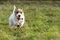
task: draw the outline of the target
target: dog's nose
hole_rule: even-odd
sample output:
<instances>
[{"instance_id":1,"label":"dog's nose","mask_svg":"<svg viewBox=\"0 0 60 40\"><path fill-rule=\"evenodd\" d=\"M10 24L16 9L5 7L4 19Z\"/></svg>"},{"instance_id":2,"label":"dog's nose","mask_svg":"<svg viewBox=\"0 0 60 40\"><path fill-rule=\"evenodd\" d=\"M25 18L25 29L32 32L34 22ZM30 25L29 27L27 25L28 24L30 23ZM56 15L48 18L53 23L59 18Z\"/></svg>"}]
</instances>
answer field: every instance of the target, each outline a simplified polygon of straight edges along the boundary
<instances>
[{"instance_id":1,"label":"dog's nose","mask_svg":"<svg viewBox=\"0 0 60 40\"><path fill-rule=\"evenodd\" d=\"M16 26L19 27L19 25Z\"/></svg>"},{"instance_id":2,"label":"dog's nose","mask_svg":"<svg viewBox=\"0 0 60 40\"><path fill-rule=\"evenodd\" d=\"M22 15L17 15L20 17Z\"/></svg>"}]
</instances>

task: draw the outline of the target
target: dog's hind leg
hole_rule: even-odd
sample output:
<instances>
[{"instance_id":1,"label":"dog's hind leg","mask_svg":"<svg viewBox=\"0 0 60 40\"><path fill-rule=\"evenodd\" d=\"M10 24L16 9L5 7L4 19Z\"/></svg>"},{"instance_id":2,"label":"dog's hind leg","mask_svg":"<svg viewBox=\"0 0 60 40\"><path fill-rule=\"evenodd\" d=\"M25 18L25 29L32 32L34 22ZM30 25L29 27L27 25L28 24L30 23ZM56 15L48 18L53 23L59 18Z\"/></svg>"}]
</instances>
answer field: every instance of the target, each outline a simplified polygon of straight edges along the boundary
<instances>
[{"instance_id":1,"label":"dog's hind leg","mask_svg":"<svg viewBox=\"0 0 60 40\"><path fill-rule=\"evenodd\" d=\"M9 25L11 28L12 24L12 21L9 21Z\"/></svg>"}]
</instances>

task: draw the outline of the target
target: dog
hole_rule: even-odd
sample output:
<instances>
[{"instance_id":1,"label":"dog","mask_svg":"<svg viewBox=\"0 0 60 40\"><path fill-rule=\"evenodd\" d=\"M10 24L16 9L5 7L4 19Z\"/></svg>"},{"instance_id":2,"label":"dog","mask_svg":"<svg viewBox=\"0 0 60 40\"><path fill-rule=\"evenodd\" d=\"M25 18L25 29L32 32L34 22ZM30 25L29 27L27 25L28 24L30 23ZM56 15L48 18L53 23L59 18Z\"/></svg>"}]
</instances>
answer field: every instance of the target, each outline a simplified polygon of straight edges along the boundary
<instances>
[{"instance_id":1,"label":"dog","mask_svg":"<svg viewBox=\"0 0 60 40\"><path fill-rule=\"evenodd\" d=\"M25 19L23 9L21 7L20 9L18 8L14 5L14 8L12 13L9 18L9 26L12 27L10 26L22 27L24 24Z\"/></svg>"}]
</instances>

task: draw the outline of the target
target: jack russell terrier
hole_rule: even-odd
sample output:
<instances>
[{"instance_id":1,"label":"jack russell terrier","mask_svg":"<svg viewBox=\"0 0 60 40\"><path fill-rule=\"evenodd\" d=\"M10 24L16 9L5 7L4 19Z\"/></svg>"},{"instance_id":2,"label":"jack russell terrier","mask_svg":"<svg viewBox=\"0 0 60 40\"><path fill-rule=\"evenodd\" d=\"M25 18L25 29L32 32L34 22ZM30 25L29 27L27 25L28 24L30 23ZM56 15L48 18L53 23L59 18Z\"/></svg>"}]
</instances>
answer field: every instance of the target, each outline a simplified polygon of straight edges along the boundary
<instances>
[{"instance_id":1,"label":"jack russell terrier","mask_svg":"<svg viewBox=\"0 0 60 40\"><path fill-rule=\"evenodd\" d=\"M17 8L16 7L14 4L14 8L12 13L9 18L9 26L16 26L18 28L23 26L24 22L25 18L24 20L24 13L22 8L19 9Z\"/></svg>"}]
</instances>

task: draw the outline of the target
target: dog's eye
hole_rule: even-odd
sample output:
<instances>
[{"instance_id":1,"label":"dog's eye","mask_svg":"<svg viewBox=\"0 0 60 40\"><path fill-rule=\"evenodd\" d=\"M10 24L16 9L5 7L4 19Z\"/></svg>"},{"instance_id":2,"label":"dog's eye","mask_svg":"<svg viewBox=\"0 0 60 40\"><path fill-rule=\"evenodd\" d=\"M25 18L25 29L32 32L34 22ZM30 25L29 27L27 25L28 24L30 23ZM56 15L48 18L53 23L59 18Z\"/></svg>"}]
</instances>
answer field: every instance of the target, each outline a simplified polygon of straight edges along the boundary
<instances>
[{"instance_id":1,"label":"dog's eye","mask_svg":"<svg viewBox=\"0 0 60 40\"><path fill-rule=\"evenodd\" d=\"M15 12L18 13L18 12L19 11Z\"/></svg>"},{"instance_id":2,"label":"dog's eye","mask_svg":"<svg viewBox=\"0 0 60 40\"><path fill-rule=\"evenodd\" d=\"M23 13L21 12L20 12L21 14Z\"/></svg>"}]
</instances>

